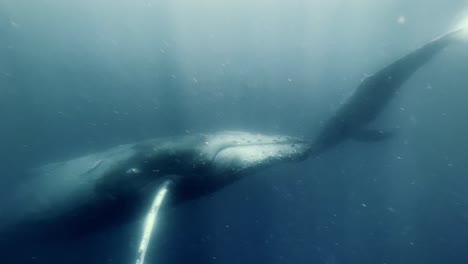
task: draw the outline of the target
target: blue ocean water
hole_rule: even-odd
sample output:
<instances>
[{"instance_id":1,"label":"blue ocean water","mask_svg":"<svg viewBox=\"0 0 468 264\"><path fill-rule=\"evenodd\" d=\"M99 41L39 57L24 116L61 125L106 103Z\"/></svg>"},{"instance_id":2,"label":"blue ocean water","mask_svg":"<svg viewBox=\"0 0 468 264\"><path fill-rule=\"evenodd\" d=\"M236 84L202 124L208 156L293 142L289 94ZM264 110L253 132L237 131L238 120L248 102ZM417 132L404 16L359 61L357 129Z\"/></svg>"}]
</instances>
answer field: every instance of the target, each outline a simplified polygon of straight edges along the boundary
<instances>
[{"instance_id":1,"label":"blue ocean water","mask_svg":"<svg viewBox=\"0 0 468 264\"><path fill-rule=\"evenodd\" d=\"M148 138L224 130L243 130L314 138L322 125L354 90L362 79L403 55L451 29L468 14L466 0L437 1L369 0L356 1L334 0L327 1L207 0L122 0L72 1L50 0L0 0L0 160L2 197L23 180L24 171L52 161L68 159L116 145ZM377 143L347 142L317 159L278 166L244 179L212 195L164 212L149 251L148 263L407 263L468 263L465 240L468 234L468 148L466 116L468 47L468 43L449 47L415 74L377 120L374 126L396 132L392 139ZM59 245L38 247L29 255L18 256L16 263L133 263L142 224L138 220L77 241L65 241Z\"/></svg>"}]
</instances>

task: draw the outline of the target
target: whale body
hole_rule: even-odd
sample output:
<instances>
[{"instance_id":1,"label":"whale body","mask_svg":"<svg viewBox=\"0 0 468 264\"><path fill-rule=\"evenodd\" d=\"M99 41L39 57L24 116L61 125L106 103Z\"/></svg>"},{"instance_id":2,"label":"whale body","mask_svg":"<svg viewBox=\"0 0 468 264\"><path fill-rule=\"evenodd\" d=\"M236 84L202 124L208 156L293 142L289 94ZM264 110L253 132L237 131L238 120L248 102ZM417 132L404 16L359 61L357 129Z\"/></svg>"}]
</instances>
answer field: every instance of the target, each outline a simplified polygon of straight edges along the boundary
<instances>
[{"instance_id":1,"label":"whale body","mask_svg":"<svg viewBox=\"0 0 468 264\"><path fill-rule=\"evenodd\" d=\"M173 191L170 203L175 204L194 199L215 191L241 178L273 164L290 161L303 160L311 144L301 139L287 136L273 136L244 132L226 131L214 134L205 134L166 138L152 139L136 143L117 146L101 152L94 153L70 160L46 165L34 170L31 179L25 180L7 203L11 207L8 214L4 214L0 218L3 228L13 230L17 237L27 240L44 237L50 239L55 236L62 239L97 231L109 226L124 222L147 209L157 187L164 179L171 178L177 186ZM5 236L0 236L0 240L6 240Z\"/></svg>"}]
</instances>

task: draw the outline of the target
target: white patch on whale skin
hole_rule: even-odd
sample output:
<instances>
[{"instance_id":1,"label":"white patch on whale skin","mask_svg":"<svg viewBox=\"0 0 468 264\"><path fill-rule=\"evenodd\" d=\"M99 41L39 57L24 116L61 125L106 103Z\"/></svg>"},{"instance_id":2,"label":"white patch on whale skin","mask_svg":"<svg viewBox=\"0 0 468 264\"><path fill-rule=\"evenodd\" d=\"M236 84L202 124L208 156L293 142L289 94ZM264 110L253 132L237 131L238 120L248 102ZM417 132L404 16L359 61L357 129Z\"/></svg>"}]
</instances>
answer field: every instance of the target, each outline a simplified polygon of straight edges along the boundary
<instances>
[{"instance_id":1,"label":"white patch on whale skin","mask_svg":"<svg viewBox=\"0 0 468 264\"><path fill-rule=\"evenodd\" d=\"M292 146L286 145L263 145L243 146L228 148L222 151L217 155L216 160L218 162L224 160L229 160L238 161L242 163L242 167L247 167L264 160L268 158L275 159L279 159L287 157L292 157L299 152L298 150Z\"/></svg>"},{"instance_id":2,"label":"white patch on whale skin","mask_svg":"<svg viewBox=\"0 0 468 264\"><path fill-rule=\"evenodd\" d=\"M240 156L244 154L249 155L248 153L252 154L255 149L258 151L260 146L264 146L278 144L285 144L291 142L300 142L300 139L287 136L267 135L237 131L226 131L226 132L210 135L206 137L206 141L203 147L203 152L216 159L219 153L223 152L230 148L235 148L248 147L250 148L244 149L245 153L239 153ZM254 155L259 155L258 153Z\"/></svg>"},{"instance_id":3,"label":"white patch on whale skin","mask_svg":"<svg viewBox=\"0 0 468 264\"><path fill-rule=\"evenodd\" d=\"M137 168L131 168L127 170L126 173L129 174L137 174L141 173L141 170Z\"/></svg>"},{"instance_id":4,"label":"white patch on whale skin","mask_svg":"<svg viewBox=\"0 0 468 264\"><path fill-rule=\"evenodd\" d=\"M283 143L275 144L256 145L249 145L226 148L217 154L214 161L216 168L226 170L240 170L252 168L259 166L267 165L273 162L282 160L286 161L290 160L294 160L305 154L306 149L306 145L301 143Z\"/></svg>"}]
</instances>

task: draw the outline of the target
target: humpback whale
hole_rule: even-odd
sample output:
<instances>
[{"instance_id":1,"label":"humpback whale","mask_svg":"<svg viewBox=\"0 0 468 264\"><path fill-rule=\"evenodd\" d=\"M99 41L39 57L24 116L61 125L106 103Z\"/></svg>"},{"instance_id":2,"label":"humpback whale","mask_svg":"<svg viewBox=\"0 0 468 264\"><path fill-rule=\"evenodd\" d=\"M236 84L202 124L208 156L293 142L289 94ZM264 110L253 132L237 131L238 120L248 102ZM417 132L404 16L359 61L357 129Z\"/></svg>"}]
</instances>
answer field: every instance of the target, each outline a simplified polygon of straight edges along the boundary
<instances>
[{"instance_id":1,"label":"humpback whale","mask_svg":"<svg viewBox=\"0 0 468 264\"><path fill-rule=\"evenodd\" d=\"M417 70L447 46L457 41L461 29L447 34L432 41L401 58L364 80L348 100L326 124L315 139L311 141L288 136L275 136L244 132L227 131L211 134L205 134L145 140L140 142L117 146L104 151L87 155L74 159L47 165L32 171L33 175L20 186L6 203L9 207L2 210L9 213L0 215L0 246L13 243L66 238L97 231L116 224L123 223L145 213L150 205L156 189L161 185L171 181L168 206L175 205L210 194L244 177L279 163L301 161L318 155L350 138L369 141L376 141L389 137L386 133L368 129L367 125L376 118L398 90Z\"/></svg>"},{"instance_id":2,"label":"humpback whale","mask_svg":"<svg viewBox=\"0 0 468 264\"><path fill-rule=\"evenodd\" d=\"M124 222L139 213L143 214L149 205L157 187L167 179L171 179L176 187L171 192L170 203L175 205L188 200L192 200L215 191L245 175L251 174L261 169L277 163L304 159L310 144L302 139L285 136L270 136L244 132L227 131L213 134L188 135L179 137L146 140L141 142L118 146L105 151L62 162L47 165L34 170L34 177L25 181L8 203L11 207L8 212L0 217L0 224L14 232L16 238L25 241L33 239L50 238L62 239L76 236L99 230L111 225ZM9 237L2 234L0 241Z\"/></svg>"}]
</instances>

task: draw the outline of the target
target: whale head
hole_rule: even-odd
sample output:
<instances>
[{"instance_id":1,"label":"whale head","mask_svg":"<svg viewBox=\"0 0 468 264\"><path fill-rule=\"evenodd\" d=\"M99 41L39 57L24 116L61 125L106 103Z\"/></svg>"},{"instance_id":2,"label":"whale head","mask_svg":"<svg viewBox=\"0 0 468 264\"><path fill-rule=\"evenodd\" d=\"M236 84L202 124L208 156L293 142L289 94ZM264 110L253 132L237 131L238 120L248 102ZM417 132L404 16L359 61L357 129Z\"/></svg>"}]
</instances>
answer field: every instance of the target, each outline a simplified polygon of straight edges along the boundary
<instances>
[{"instance_id":1,"label":"whale head","mask_svg":"<svg viewBox=\"0 0 468 264\"><path fill-rule=\"evenodd\" d=\"M145 155L144 163L152 169L163 168L166 174L190 175L207 174L224 174L228 175L249 172L256 169L282 162L301 160L306 158L310 147L309 143L299 138L287 136L268 135L238 131L226 131L213 134L190 135L171 139L159 139L142 144L145 148L150 147L150 149L140 153L152 153L149 155Z\"/></svg>"},{"instance_id":2,"label":"whale head","mask_svg":"<svg viewBox=\"0 0 468 264\"><path fill-rule=\"evenodd\" d=\"M309 148L309 143L299 138L287 136L269 135L254 133L231 131L220 133L208 136L204 152L209 154L212 158L211 161L213 168L216 173L236 174L250 173L262 168L279 163L291 161L296 161L304 159L307 155Z\"/></svg>"},{"instance_id":3,"label":"whale head","mask_svg":"<svg viewBox=\"0 0 468 264\"><path fill-rule=\"evenodd\" d=\"M241 178L255 173L265 168L281 163L304 160L308 155L311 145L306 141L295 137L268 135L238 131L225 131L213 134L190 135L172 140L155 141L152 145L154 154L149 163L152 167L164 165L164 174L170 174L177 180L177 194L175 195L177 202L181 201L192 200L213 192Z\"/></svg>"}]
</instances>

